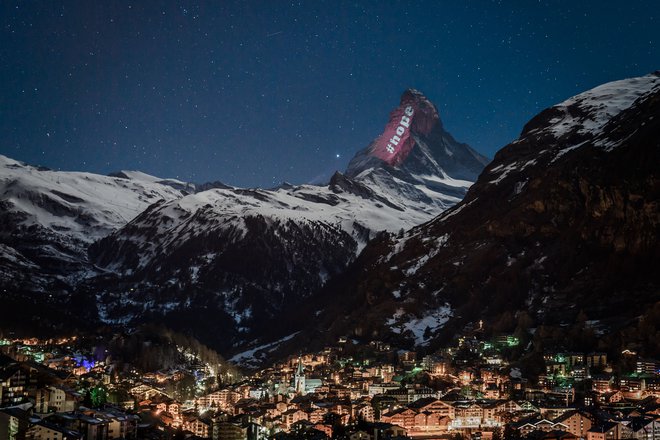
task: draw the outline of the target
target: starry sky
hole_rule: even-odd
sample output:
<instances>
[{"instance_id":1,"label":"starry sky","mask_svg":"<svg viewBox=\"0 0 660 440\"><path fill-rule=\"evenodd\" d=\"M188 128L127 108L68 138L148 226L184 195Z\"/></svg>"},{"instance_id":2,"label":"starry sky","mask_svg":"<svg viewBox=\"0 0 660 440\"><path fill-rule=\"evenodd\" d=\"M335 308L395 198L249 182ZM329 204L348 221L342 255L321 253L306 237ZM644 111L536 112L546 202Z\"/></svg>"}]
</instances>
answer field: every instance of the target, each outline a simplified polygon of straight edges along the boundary
<instances>
[{"instance_id":1,"label":"starry sky","mask_svg":"<svg viewBox=\"0 0 660 440\"><path fill-rule=\"evenodd\" d=\"M542 109L603 82L641 75L660 69L660 3L656 1L404 1L167 1L163 2L103 1L1 1L0 6L0 154L56 169L107 173L123 169L137 169L159 176L198 182L219 180L233 185L269 187L284 181L293 183L318 182L335 170L343 170L352 156L379 134L406 87L415 87L427 95L438 107L446 128L455 136L489 157L519 134L523 124Z\"/></svg>"}]
</instances>

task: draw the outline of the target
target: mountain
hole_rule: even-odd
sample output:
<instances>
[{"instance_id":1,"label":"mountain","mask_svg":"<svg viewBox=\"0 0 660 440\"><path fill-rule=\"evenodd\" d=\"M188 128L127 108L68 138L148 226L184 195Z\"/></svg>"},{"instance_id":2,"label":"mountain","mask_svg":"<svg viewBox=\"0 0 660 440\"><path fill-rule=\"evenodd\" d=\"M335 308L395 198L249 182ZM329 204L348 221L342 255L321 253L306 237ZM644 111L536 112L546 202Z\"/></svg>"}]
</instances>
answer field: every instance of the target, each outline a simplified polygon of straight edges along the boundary
<instances>
[{"instance_id":1,"label":"mountain","mask_svg":"<svg viewBox=\"0 0 660 440\"><path fill-rule=\"evenodd\" d=\"M458 143L444 130L436 108L419 91L407 90L392 113L383 133L353 159L345 173L334 173L328 185L282 185L271 190L216 187L150 207L125 226L93 244L90 249L90 258L108 273L87 287L96 293L100 317L105 323L120 324L162 319L170 326L195 332L226 352L247 341L258 341L265 335L284 335L293 324L278 318L293 309L325 284L328 279L340 275L379 231L399 232L427 221L461 200L476 176L488 161L465 144Z\"/></svg>"},{"instance_id":2,"label":"mountain","mask_svg":"<svg viewBox=\"0 0 660 440\"><path fill-rule=\"evenodd\" d=\"M152 204L161 201L172 200L183 196L182 182L171 180L162 180L144 173L124 172L113 177L87 173L54 171L25 164L0 155L0 259L1 264L0 286L37 291L59 285L70 284L75 278L87 276L91 266L87 259L87 248L95 241L122 227Z\"/></svg>"},{"instance_id":3,"label":"mountain","mask_svg":"<svg viewBox=\"0 0 660 440\"><path fill-rule=\"evenodd\" d=\"M403 93L399 106L392 111L384 132L366 148L358 153L349 163L346 175L352 178L366 177L363 173L374 173L374 170L383 170L382 161L391 166L387 171L403 177L415 177L419 182L430 183L425 177L438 176L474 182L489 160L474 150L466 144L457 142L444 128L436 107L419 91L410 88ZM430 182L438 181L431 178Z\"/></svg>"},{"instance_id":4,"label":"mountain","mask_svg":"<svg viewBox=\"0 0 660 440\"><path fill-rule=\"evenodd\" d=\"M356 261L339 277L329 282L299 313L316 313L316 319L286 343L288 350L322 344L339 336L386 340L402 347L419 347L430 350L467 328L477 328L481 319L490 334L514 333L538 349L546 347L580 350L598 349L618 355L626 347L652 357L660 354L657 323L660 297L660 277L657 264L660 259L660 71L646 76L604 84L545 110L528 122L519 138L500 150L459 204L401 236L385 235L371 242Z\"/></svg>"}]
</instances>

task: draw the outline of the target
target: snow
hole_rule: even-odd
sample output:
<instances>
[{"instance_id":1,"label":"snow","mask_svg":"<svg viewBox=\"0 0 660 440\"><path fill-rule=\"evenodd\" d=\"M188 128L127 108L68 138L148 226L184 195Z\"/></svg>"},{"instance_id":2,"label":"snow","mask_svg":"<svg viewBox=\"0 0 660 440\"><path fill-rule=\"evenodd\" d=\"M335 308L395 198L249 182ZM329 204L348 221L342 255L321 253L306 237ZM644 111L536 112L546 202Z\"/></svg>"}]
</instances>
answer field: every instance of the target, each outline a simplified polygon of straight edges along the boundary
<instances>
[{"instance_id":1,"label":"snow","mask_svg":"<svg viewBox=\"0 0 660 440\"><path fill-rule=\"evenodd\" d=\"M190 265L189 268L191 281L195 282L198 280L200 267L196 265Z\"/></svg>"},{"instance_id":2,"label":"snow","mask_svg":"<svg viewBox=\"0 0 660 440\"><path fill-rule=\"evenodd\" d=\"M421 268L431 259L437 255L441 248L446 246L449 238L449 234L445 234L435 239L433 244L428 248L428 252L418 259L413 261L411 265L406 270L406 275L409 276L413 275Z\"/></svg>"},{"instance_id":3,"label":"snow","mask_svg":"<svg viewBox=\"0 0 660 440\"><path fill-rule=\"evenodd\" d=\"M109 309L108 305L104 302L101 294L97 292L96 297L96 304L98 316L100 321L106 324L115 325L125 325L129 323L133 318L133 314L126 314L119 317L115 317L111 316L111 312ZM125 304L125 302L120 300L119 303Z\"/></svg>"},{"instance_id":4,"label":"snow","mask_svg":"<svg viewBox=\"0 0 660 440\"><path fill-rule=\"evenodd\" d=\"M5 260L0 266L0 273L4 273L6 263L11 263L16 266L21 266L21 270L27 270L37 268L38 266L30 261L17 250L10 246L0 243L0 261Z\"/></svg>"},{"instance_id":5,"label":"snow","mask_svg":"<svg viewBox=\"0 0 660 440\"><path fill-rule=\"evenodd\" d=\"M355 242L355 256L359 254L373 236L382 231L393 233L409 229L430 220L460 201L461 196L473 182L450 177L443 170L420 139L420 153L429 165L416 170L417 174L403 169L393 172L377 167L364 169L354 178L355 192L341 185L316 185L282 186L272 189L215 188L181 197L158 206L132 223L130 231L125 230L115 236L115 240L122 240L136 245L139 267L123 267L121 260L110 269L127 271L143 268L158 255L176 249L192 237L204 234L222 233L231 242L242 241L249 232L245 219L262 218L276 235L289 227L308 226L330 236L345 237L347 233ZM207 264L195 257L191 274L194 280ZM131 179L154 180L151 176L124 171ZM326 283L328 271L320 267L318 275L321 283Z\"/></svg>"},{"instance_id":6,"label":"snow","mask_svg":"<svg viewBox=\"0 0 660 440\"><path fill-rule=\"evenodd\" d=\"M594 332L596 336L600 337L604 335L609 331L608 327L599 320L588 320L584 323L587 328L591 328Z\"/></svg>"},{"instance_id":7,"label":"snow","mask_svg":"<svg viewBox=\"0 0 660 440\"><path fill-rule=\"evenodd\" d=\"M285 342L290 340L300 332L295 332L276 341L261 345L234 355L229 361L235 364L246 366L256 365L259 361L259 358L265 356L268 352L272 352L280 345Z\"/></svg>"},{"instance_id":8,"label":"snow","mask_svg":"<svg viewBox=\"0 0 660 440\"><path fill-rule=\"evenodd\" d=\"M546 261L548 257L544 255L540 257L536 259L535 258L534 264L536 265L540 265L545 261Z\"/></svg>"},{"instance_id":9,"label":"snow","mask_svg":"<svg viewBox=\"0 0 660 440\"><path fill-rule=\"evenodd\" d=\"M462 198L454 197L440 193L431 189L424 185L414 185L415 188L426 195L431 198L437 198L454 204L460 202Z\"/></svg>"},{"instance_id":10,"label":"snow","mask_svg":"<svg viewBox=\"0 0 660 440\"><path fill-rule=\"evenodd\" d=\"M426 314L419 317L405 313L403 309L397 309L394 314L386 323L394 333L401 334L410 331L412 334L416 345L426 345L428 340L424 335L428 329L432 333L442 328L453 314L452 309L448 303L438 308L427 312Z\"/></svg>"},{"instance_id":11,"label":"snow","mask_svg":"<svg viewBox=\"0 0 660 440\"><path fill-rule=\"evenodd\" d=\"M444 221L449 218L457 214L467 207L474 203L477 199L476 197L475 199L463 204L454 209L442 214L438 219L440 221Z\"/></svg>"},{"instance_id":12,"label":"snow","mask_svg":"<svg viewBox=\"0 0 660 440\"><path fill-rule=\"evenodd\" d=\"M156 252L164 252L179 245L187 238L199 232L199 225L193 221L203 211L206 218L214 219L205 225L205 233L216 230L232 230L234 240L240 240L249 232L244 221L249 217L263 217L271 224L277 224L284 229L290 221L300 224L317 224L329 230L344 231L351 235L358 245L357 254L367 243L362 234L364 230L371 231L371 236L380 231L397 232L402 229L408 229L424 222L443 211L442 205L430 206L427 202L395 198L385 188L370 186L372 191L386 200L395 201L395 207L386 205L376 199L366 198L347 192L336 193L328 186L301 185L296 187L271 190L212 189L173 200L155 209L152 215L133 223L136 234L121 237L140 244L141 249L139 257L143 268ZM140 227L149 228L155 227L156 231L147 243L140 234ZM458 202L457 198L447 197L447 205ZM438 200L438 193L434 192L428 195ZM170 219L155 223L153 219ZM469 183L460 180L460 185ZM322 200L332 201L333 205Z\"/></svg>"},{"instance_id":13,"label":"snow","mask_svg":"<svg viewBox=\"0 0 660 440\"><path fill-rule=\"evenodd\" d=\"M131 180L80 172L70 172L41 170L0 155L0 198L10 204L10 211L23 215L22 225L26 227L36 225L52 231L56 234L71 239L84 249L87 245L126 224L147 208L151 204L161 200L172 200L182 196L181 192L169 186L154 183L151 176L146 180Z\"/></svg>"},{"instance_id":14,"label":"snow","mask_svg":"<svg viewBox=\"0 0 660 440\"><path fill-rule=\"evenodd\" d=\"M125 175L128 179L145 182L156 183L167 183L174 184L182 186L189 186L192 184L178 180L179 179L165 178L165 179L155 176L139 171L134 171L122 170L121 174Z\"/></svg>"},{"instance_id":15,"label":"snow","mask_svg":"<svg viewBox=\"0 0 660 440\"><path fill-rule=\"evenodd\" d=\"M436 175L418 175L419 178L424 181L428 181L440 183L450 186L459 188L463 188L468 189L474 182L459 179L455 179L447 175L440 177Z\"/></svg>"},{"instance_id":16,"label":"snow","mask_svg":"<svg viewBox=\"0 0 660 440\"><path fill-rule=\"evenodd\" d=\"M523 190L527 183L526 179L525 181L521 181L517 182L516 183L514 187L514 194L518 195L521 194Z\"/></svg>"},{"instance_id":17,"label":"snow","mask_svg":"<svg viewBox=\"0 0 660 440\"><path fill-rule=\"evenodd\" d=\"M650 74L645 76L621 80L607 83L575 96L553 107L553 109L561 114L550 121L551 125L541 130L549 132L558 139L573 133L594 139L601 135L604 127L613 117L633 106L635 102L660 90L660 75ZM595 145L608 151L616 147L618 143L601 140L596 140ZM560 155L584 145L581 143L561 150Z\"/></svg>"},{"instance_id":18,"label":"snow","mask_svg":"<svg viewBox=\"0 0 660 440\"><path fill-rule=\"evenodd\" d=\"M634 105L637 101L660 91L660 74L650 74L645 76L607 83L572 97L550 108L556 115L545 125L528 132L524 136L549 134L557 140L555 148L539 151L535 156L540 157L549 153L553 155L549 163L553 163L568 153L586 145L593 145L606 151L611 151L626 140L614 140L607 137L604 128L613 118ZM488 182L496 186L514 172L521 172L526 168L537 163L535 159L500 164L489 171L492 179ZM520 142L524 138L518 138L513 144Z\"/></svg>"},{"instance_id":19,"label":"snow","mask_svg":"<svg viewBox=\"0 0 660 440\"><path fill-rule=\"evenodd\" d=\"M242 241L249 232L250 218L261 218L276 236L300 228L347 242L354 254L346 259L346 265L360 253L370 239L382 231L396 233L429 221L458 202L473 182L450 177L434 159L428 147L419 139L418 162L408 170L405 164L393 171L389 168L375 167L367 169L347 182L338 179L338 185L287 185L272 189L213 188L202 192L187 194L194 186L175 179L163 179L138 171L122 171L114 177L77 172L46 171L0 156L0 199L7 201L24 227L36 225L72 248L80 261L86 261L88 245L106 236L119 249L117 257L101 270L138 276L141 269L152 267L154 272L166 272L158 264L160 255L171 253L195 237L220 235L230 243ZM163 275L171 286L186 281L198 282L206 275L215 255L203 249L175 271ZM125 317L118 318L123 304L131 307L137 315L147 307L160 307L123 292L118 298L118 307L110 301L99 305L99 316L109 322L124 323ZM226 296L224 305L238 326L243 326L251 317L249 313L236 307L235 297ZM324 284L330 275L330 268L319 267L319 281ZM162 305L163 312L181 306L174 302ZM123 260L121 253L126 248L136 252ZM58 245L45 249L56 255ZM449 155L460 150L450 145ZM6 259L14 257L8 250ZM418 261L420 268L426 261ZM222 247L214 250L222 253ZM121 229L130 222L130 227Z\"/></svg>"},{"instance_id":20,"label":"snow","mask_svg":"<svg viewBox=\"0 0 660 440\"><path fill-rule=\"evenodd\" d=\"M492 179L489 183L496 185L506 178L510 172L515 170L519 170L518 162L515 162L504 166L501 165L491 170L491 174L499 174L499 176L493 180Z\"/></svg>"},{"instance_id":21,"label":"snow","mask_svg":"<svg viewBox=\"0 0 660 440\"><path fill-rule=\"evenodd\" d=\"M587 143L587 141L585 141L559 150L551 161L551 163L555 162L567 153L580 147Z\"/></svg>"}]
</instances>

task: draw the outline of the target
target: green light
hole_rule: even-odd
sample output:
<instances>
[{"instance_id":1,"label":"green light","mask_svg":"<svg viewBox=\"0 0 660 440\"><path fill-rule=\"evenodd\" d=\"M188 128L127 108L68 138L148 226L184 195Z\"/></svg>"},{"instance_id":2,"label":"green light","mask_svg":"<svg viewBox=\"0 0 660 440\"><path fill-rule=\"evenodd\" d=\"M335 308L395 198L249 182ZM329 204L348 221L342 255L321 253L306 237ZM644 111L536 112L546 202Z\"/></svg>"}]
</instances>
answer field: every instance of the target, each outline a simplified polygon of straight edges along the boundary
<instances>
[{"instance_id":1,"label":"green light","mask_svg":"<svg viewBox=\"0 0 660 440\"><path fill-rule=\"evenodd\" d=\"M94 407L98 407L106 403L107 399L107 391L103 386L98 386L91 389L89 393L91 402Z\"/></svg>"}]
</instances>

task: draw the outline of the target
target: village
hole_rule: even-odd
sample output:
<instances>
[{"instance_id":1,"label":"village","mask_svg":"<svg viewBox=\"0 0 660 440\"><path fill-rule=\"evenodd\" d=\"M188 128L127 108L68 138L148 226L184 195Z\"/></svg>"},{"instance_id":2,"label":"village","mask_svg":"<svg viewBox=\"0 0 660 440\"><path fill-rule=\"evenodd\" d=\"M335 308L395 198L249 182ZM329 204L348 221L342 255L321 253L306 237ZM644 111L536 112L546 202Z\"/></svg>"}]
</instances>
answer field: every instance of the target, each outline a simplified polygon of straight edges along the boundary
<instances>
[{"instance_id":1,"label":"village","mask_svg":"<svg viewBox=\"0 0 660 440\"><path fill-rule=\"evenodd\" d=\"M299 353L269 367L244 374L203 363L194 353L186 352L182 366L162 371L139 371L130 366L116 364L109 355L105 360L97 347L81 351L83 336L47 340L10 338L0 340L0 424L0 439L87 440L126 439L318 439L337 438L354 440L409 439L660 439L660 362L640 357L633 351L622 354L631 370L624 373L615 370L606 353L546 352L543 356L545 372L532 380L507 360L507 353L521 342L513 335L500 335L489 340L465 334L454 345L426 355L394 348L378 340L364 343L345 338L317 353Z\"/></svg>"}]
</instances>

